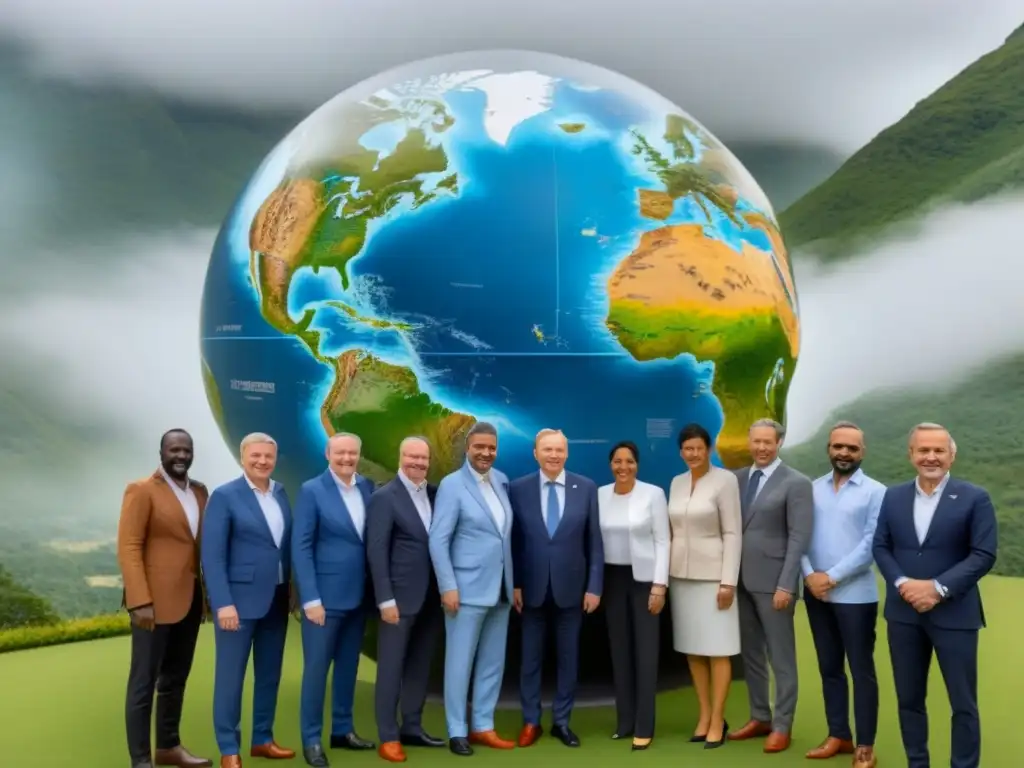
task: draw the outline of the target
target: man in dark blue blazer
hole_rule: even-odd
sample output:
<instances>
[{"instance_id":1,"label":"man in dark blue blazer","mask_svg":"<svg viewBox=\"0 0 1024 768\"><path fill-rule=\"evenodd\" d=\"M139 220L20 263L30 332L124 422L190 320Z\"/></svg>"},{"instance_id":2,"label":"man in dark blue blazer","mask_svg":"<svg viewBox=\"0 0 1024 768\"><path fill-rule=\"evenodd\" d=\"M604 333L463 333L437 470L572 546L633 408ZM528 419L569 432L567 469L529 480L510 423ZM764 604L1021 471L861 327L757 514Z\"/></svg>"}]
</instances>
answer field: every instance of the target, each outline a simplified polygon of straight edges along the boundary
<instances>
[{"instance_id":1,"label":"man in dark blue blazer","mask_svg":"<svg viewBox=\"0 0 1024 768\"><path fill-rule=\"evenodd\" d=\"M440 594L429 551L429 533L433 517L433 505L437 488L427 481L431 448L423 437L407 437L399 445L399 475L372 495L367 513L366 553L380 616L375 694L375 710L380 742L378 756L389 762L406 762L404 747L443 747L447 742L423 731L422 718L431 664L443 624ZM401 709L401 726L396 716Z\"/></svg>"},{"instance_id":2,"label":"man in dark blue blazer","mask_svg":"<svg viewBox=\"0 0 1024 768\"><path fill-rule=\"evenodd\" d=\"M541 734L541 681L547 623L555 624L557 664L556 694L552 706L552 734L567 746L578 747L581 741L569 726L578 672L579 638L583 615L597 610L602 590L604 559L596 486L592 480L564 470L569 448L563 432L546 428L536 435L534 453L541 470L513 481L509 495L513 512L512 547L514 586L514 606L522 615L522 651L520 690L524 724L517 743L524 747L534 744Z\"/></svg>"},{"instance_id":3,"label":"man in dark blue blazer","mask_svg":"<svg viewBox=\"0 0 1024 768\"><path fill-rule=\"evenodd\" d=\"M240 450L243 476L217 488L208 501L202 531L201 559L211 608L216 614L215 638L214 729L221 755L220 768L240 768L240 728L242 691L250 653L254 656L254 694L251 756L278 759L292 759L295 752L277 745L272 736L288 624L289 596L291 513L285 489L271 478L277 460L277 445L271 436L255 432L242 439Z\"/></svg>"},{"instance_id":4,"label":"man in dark blue blazer","mask_svg":"<svg viewBox=\"0 0 1024 768\"><path fill-rule=\"evenodd\" d=\"M351 433L337 433L328 440L326 455L329 465L327 471L302 485L295 507L292 540L292 561L303 617L301 627L304 662L300 706L300 719L304 758L313 768L324 768L330 764L322 746L323 712L328 673L333 661L331 748L370 750L376 746L355 734L353 719L353 701L365 623L366 569L364 538L366 511L374 483L356 474L360 456L361 438Z\"/></svg>"},{"instance_id":5,"label":"man in dark blue blazer","mask_svg":"<svg viewBox=\"0 0 1024 768\"><path fill-rule=\"evenodd\" d=\"M937 657L952 709L951 768L979 768L981 743L977 696L978 631L986 624L978 583L994 566L998 543L996 516L990 496L984 489L948 475L957 449L947 429L929 422L916 426L909 437L909 456L918 473L917 480L889 488L883 500L873 545L873 555L886 583L885 617L888 625L888 640L898 702L900 726L909 768L929 768L927 698L927 681L933 653Z\"/></svg>"}]
</instances>

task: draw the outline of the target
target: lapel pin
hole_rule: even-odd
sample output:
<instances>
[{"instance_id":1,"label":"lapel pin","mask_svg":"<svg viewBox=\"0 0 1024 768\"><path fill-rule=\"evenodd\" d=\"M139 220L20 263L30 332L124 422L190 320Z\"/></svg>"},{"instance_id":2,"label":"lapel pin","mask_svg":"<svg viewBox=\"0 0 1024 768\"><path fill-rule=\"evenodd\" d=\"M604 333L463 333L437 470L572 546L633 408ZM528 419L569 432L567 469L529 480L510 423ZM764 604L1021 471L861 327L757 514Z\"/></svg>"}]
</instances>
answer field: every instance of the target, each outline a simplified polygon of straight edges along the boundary
<instances>
[{"instance_id":1,"label":"lapel pin","mask_svg":"<svg viewBox=\"0 0 1024 768\"><path fill-rule=\"evenodd\" d=\"M576 489L578 485L574 484L572 486L573 489Z\"/></svg>"},{"instance_id":2,"label":"lapel pin","mask_svg":"<svg viewBox=\"0 0 1024 768\"><path fill-rule=\"evenodd\" d=\"M957 499L957 495L955 494L950 494L949 497L950 498L954 500Z\"/></svg>"}]
</instances>

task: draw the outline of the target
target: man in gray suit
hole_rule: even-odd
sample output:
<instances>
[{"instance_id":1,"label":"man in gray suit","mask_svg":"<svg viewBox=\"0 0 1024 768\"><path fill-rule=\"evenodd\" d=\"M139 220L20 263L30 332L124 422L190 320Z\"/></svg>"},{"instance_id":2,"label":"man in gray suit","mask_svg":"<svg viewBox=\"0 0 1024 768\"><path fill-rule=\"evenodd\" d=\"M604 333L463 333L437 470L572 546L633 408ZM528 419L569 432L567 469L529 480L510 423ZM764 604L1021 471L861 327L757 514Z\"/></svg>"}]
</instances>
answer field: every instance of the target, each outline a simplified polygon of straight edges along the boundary
<instances>
[{"instance_id":1,"label":"man in gray suit","mask_svg":"<svg viewBox=\"0 0 1024 768\"><path fill-rule=\"evenodd\" d=\"M764 751L770 754L788 749L798 694L794 615L801 573L801 559L810 545L813 523L813 487L810 479L782 463L778 455L785 433L783 425L769 419L754 422L749 431L749 445L754 465L738 471L743 525L740 575L738 595L742 656L748 689L751 720L739 730L729 735L730 739L741 740L767 736ZM769 696L769 664L777 682L774 717Z\"/></svg>"},{"instance_id":2,"label":"man in gray suit","mask_svg":"<svg viewBox=\"0 0 1024 768\"><path fill-rule=\"evenodd\" d=\"M403 746L443 747L447 742L424 733L421 722L431 663L443 623L440 595L429 552L429 537L436 486L426 483L431 451L426 439L410 436L400 444L400 467L397 477L372 495L367 509L365 547L374 591L380 614L375 704L380 743L377 754L388 762L406 762ZM402 717L401 728L396 715L400 706Z\"/></svg>"}]
</instances>

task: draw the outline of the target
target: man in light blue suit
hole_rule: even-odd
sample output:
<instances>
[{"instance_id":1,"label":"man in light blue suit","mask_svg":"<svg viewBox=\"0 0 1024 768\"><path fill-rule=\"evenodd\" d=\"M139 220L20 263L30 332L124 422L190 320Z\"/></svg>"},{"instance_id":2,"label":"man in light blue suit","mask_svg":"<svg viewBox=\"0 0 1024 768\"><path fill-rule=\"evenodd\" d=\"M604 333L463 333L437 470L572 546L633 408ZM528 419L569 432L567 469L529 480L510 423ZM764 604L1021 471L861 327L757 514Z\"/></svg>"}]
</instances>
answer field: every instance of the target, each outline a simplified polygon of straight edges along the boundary
<instances>
[{"instance_id":1,"label":"man in light blue suit","mask_svg":"<svg viewBox=\"0 0 1024 768\"><path fill-rule=\"evenodd\" d=\"M465 466L444 478L438 487L429 539L429 548L445 612L446 638L444 697L450 751L459 756L473 755L472 743L499 749L513 749L516 743L501 738L494 730L494 713L503 679L509 612L513 595L511 540L512 512L507 494L508 478L493 467L497 452L497 432L492 424L478 421L467 435ZM473 675L472 730L467 725L467 703L471 670Z\"/></svg>"},{"instance_id":2,"label":"man in light blue suit","mask_svg":"<svg viewBox=\"0 0 1024 768\"><path fill-rule=\"evenodd\" d=\"M277 745L272 736L287 631L290 597L289 593L291 512L285 489L271 478L277 459L277 444L271 436L255 432L242 439L240 450L243 476L217 488L208 499L201 536L201 559L210 605L216 615L215 638L216 642L213 714L215 735L221 755L220 768L241 768L240 745L241 698L250 652L254 657L253 726L250 756L274 759L292 759L295 752Z\"/></svg>"},{"instance_id":3,"label":"man in light blue suit","mask_svg":"<svg viewBox=\"0 0 1024 768\"><path fill-rule=\"evenodd\" d=\"M333 662L331 747L358 751L375 749L375 745L354 733L353 700L366 616L366 561L364 543L366 511L374 483L355 474L360 458L361 438L351 433L337 433L329 439L326 451L329 469L302 485L295 507L292 540L292 563L304 617L301 626L304 662L300 706L300 719L304 758L313 768L325 768L330 764L322 746L323 712L328 673Z\"/></svg>"}]
</instances>

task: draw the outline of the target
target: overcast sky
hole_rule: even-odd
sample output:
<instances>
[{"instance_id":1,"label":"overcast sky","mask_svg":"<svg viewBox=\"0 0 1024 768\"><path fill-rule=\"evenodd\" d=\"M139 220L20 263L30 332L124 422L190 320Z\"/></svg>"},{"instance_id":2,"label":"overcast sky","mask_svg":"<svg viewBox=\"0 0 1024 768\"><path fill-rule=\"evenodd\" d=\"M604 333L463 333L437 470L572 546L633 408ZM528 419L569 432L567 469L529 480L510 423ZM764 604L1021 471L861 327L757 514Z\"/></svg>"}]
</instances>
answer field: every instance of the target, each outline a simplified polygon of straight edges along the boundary
<instances>
[{"instance_id":1,"label":"overcast sky","mask_svg":"<svg viewBox=\"0 0 1024 768\"><path fill-rule=\"evenodd\" d=\"M1018 0L576 0L342 0L238 1L194 0L153 3L126 0L5 0L0 5L0 31L30 42L38 65L48 71L75 78L112 77L140 81L173 93L255 107L313 107L357 81L410 60L464 50L499 47L533 49L574 57L615 69L665 94L715 131L725 136L811 140L852 152L973 60L999 45L1024 19L1024 5Z\"/></svg>"}]
</instances>

